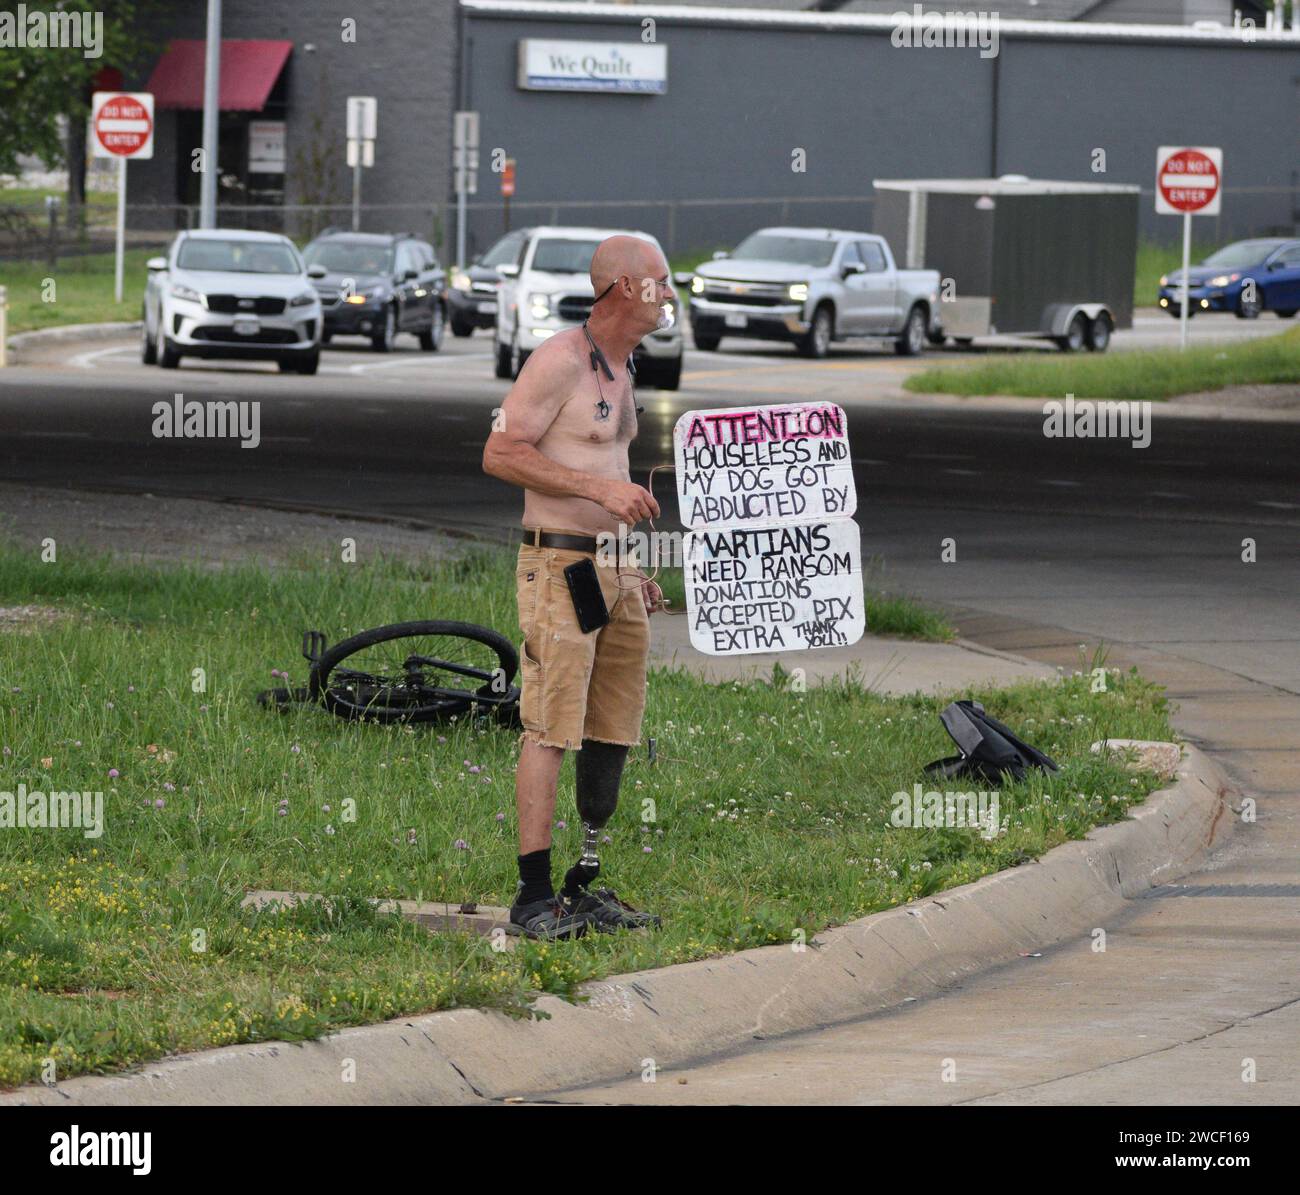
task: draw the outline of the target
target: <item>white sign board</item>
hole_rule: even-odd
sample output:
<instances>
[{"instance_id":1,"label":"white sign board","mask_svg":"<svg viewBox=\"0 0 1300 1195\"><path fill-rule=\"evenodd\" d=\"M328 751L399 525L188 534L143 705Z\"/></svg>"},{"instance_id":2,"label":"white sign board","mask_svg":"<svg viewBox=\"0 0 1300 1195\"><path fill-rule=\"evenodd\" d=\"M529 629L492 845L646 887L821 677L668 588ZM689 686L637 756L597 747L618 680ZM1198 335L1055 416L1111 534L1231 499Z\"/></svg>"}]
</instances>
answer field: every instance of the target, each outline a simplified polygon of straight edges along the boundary
<instances>
[{"instance_id":1,"label":"white sign board","mask_svg":"<svg viewBox=\"0 0 1300 1195\"><path fill-rule=\"evenodd\" d=\"M729 655L851 645L861 638L866 628L858 527L850 518L839 521L753 529L693 531L686 538L684 571L691 645L707 655Z\"/></svg>"},{"instance_id":2,"label":"white sign board","mask_svg":"<svg viewBox=\"0 0 1300 1195\"><path fill-rule=\"evenodd\" d=\"M250 121L249 126L249 172L283 174L286 168L285 142L286 124L282 121Z\"/></svg>"},{"instance_id":3,"label":"white sign board","mask_svg":"<svg viewBox=\"0 0 1300 1195\"><path fill-rule=\"evenodd\" d=\"M346 134L349 139L360 140L375 140L377 136L377 101L375 97L359 96L349 96L346 102Z\"/></svg>"},{"instance_id":4,"label":"white sign board","mask_svg":"<svg viewBox=\"0 0 1300 1195\"><path fill-rule=\"evenodd\" d=\"M674 427L675 462L681 521L690 529L751 526L851 517L857 508L845 413L834 403L809 403L744 408L725 408L685 412Z\"/></svg>"},{"instance_id":5,"label":"white sign board","mask_svg":"<svg viewBox=\"0 0 1300 1195\"><path fill-rule=\"evenodd\" d=\"M632 42L565 41L557 40L521 39L518 44L518 88L529 90L591 91L642 94L665 94L667 89L667 45Z\"/></svg>"},{"instance_id":6,"label":"white sign board","mask_svg":"<svg viewBox=\"0 0 1300 1195\"><path fill-rule=\"evenodd\" d=\"M1155 196L1157 214L1191 214L1216 215L1220 214L1223 170L1223 153L1221 147L1191 147L1163 146L1158 148Z\"/></svg>"},{"instance_id":7,"label":"white sign board","mask_svg":"<svg viewBox=\"0 0 1300 1195\"><path fill-rule=\"evenodd\" d=\"M95 92L92 97L91 122L92 155L96 157L130 159L149 159L153 158L154 128L154 97L152 93Z\"/></svg>"}]
</instances>

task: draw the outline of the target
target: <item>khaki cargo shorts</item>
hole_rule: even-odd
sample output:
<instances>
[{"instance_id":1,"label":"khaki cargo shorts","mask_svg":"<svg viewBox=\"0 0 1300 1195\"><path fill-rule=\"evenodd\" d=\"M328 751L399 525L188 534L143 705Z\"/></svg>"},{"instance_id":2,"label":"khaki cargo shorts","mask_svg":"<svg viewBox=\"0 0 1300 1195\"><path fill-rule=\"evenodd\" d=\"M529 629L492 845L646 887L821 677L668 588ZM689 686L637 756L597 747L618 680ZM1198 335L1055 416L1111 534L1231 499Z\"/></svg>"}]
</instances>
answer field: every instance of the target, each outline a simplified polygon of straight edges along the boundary
<instances>
[{"instance_id":1,"label":"khaki cargo shorts","mask_svg":"<svg viewBox=\"0 0 1300 1195\"><path fill-rule=\"evenodd\" d=\"M627 746L639 744L646 696L646 667L649 643L649 621L640 589L631 587L630 570L624 570L622 583L629 588L619 590L614 565L595 564L611 622L591 634L581 632L563 570L570 564L592 556L588 552L522 545L519 550L516 574L519 623L522 634L520 712L525 738L549 746L580 750L583 738Z\"/></svg>"}]
</instances>

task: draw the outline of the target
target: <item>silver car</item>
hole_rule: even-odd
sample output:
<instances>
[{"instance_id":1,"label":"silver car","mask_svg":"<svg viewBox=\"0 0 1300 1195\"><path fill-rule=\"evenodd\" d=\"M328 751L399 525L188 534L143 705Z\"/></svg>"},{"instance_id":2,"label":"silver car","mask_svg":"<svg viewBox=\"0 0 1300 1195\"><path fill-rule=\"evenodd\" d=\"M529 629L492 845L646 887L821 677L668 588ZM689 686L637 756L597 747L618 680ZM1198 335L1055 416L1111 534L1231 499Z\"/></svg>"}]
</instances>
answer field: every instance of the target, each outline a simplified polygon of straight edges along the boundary
<instances>
[{"instance_id":1,"label":"silver car","mask_svg":"<svg viewBox=\"0 0 1300 1195\"><path fill-rule=\"evenodd\" d=\"M204 230L179 233L165 257L150 258L142 314L142 362L175 369L182 357L262 359L276 360L281 370L314 375L319 363L322 321L321 301L310 280L316 269L308 272L293 242L280 234L235 230Z\"/></svg>"},{"instance_id":2,"label":"silver car","mask_svg":"<svg viewBox=\"0 0 1300 1195\"><path fill-rule=\"evenodd\" d=\"M678 275L676 281L691 288L690 320L696 349L714 351L724 336L792 342L803 356L824 358L833 342L857 337L891 341L900 355L921 353L928 338L940 337L939 273L931 269L898 269L886 239L873 234L834 229L781 227L761 229L747 237L733 252L716 254L690 275Z\"/></svg>"}]
</instances>

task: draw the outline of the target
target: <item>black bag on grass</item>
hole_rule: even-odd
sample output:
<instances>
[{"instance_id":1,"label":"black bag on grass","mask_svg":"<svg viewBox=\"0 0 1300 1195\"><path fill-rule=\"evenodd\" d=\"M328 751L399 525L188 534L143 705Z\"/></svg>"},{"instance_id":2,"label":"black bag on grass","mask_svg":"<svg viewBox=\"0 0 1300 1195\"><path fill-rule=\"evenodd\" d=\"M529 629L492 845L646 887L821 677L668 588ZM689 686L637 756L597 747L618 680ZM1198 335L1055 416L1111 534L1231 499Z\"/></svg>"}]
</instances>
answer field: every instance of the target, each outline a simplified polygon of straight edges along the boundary
<instances>
[{"instance_id":1,"label":"black bag on grass","mask_svg":"<svg viewBox=\"0 0 1300 1195\"><path fill-rule=\"evenodd\" d=\"M924 767L925 774L953 778L969 778L996 783L1009 773L1014 779L1023 779L1029 767L1058 772L1058 766L1050 757L1022 740L1005 725L987 714L982 704L968 699L950 703L938 716L962 754L934 761Z\"/></svg>"}]
</instances>

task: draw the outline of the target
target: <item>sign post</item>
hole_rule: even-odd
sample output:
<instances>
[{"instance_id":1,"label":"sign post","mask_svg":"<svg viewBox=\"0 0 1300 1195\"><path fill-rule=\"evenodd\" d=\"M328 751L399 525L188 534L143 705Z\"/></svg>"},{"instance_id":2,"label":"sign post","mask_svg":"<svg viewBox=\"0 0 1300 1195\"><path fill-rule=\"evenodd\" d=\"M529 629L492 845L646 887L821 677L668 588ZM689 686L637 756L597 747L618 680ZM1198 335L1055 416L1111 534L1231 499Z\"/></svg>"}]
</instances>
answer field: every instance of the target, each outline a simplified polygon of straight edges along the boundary
<instances>
[{"instance_id":1,"label":"sign post","mask_svg":"<svg viewBox=\"0 0 1300 1195\"><path fill-rule=\"evenodd\" d=\"M468 195L476 194L479 138L479 112L470 110L454 112L453 137L453 156L455 191L457 199L457 230L456 263L461 269L465 267L466 215L466 199Z\"/></svg>"},{"instance_id":2,"label":"sign post","mask_svg":"<svg viewBox=\"0 0 1300 1195\"><path fill-rule=\"evenodd\" d=\"M127 164L128 158L151 159L153 155L154 98L151 93L95 92L92 97L92 143L93 157L118 158L119 167L115 245L115 302L121 303L123 291L124 235L126 210Z\"/></svg>"},{"instance_id":3,"label":"sign post","mask_svg":"<svg viewBox=\"0 0 1300 1195\"><path fill-rule=\"evenodd\" d=\"M506 158L501 178L501 193L503 198L504 214L504 231L508 233L510 229L510 198L515 194L515 174L516 160L512 158Z\"/></svg>"},{"instance_id":4,"label":"sign post","mask_svg":"<svg viewBox=\"0 0 1300 1195\"><path fill-rule=\"evenodd\" d=\"M1158 148L1155 198L1157 214L1183 214L1182 290L1180 305L1180 351L1186 350L1189 309L1191 224L1191 214L1216 215L1220 212L1223 156L1220 147L1177 147L1164 146Z\"/></svg>"},{"instance_id":5,"label":"sign post","mask_svg":"<svg viewBox=\"0 0 1300 1195\"><path fill-rule=\"evenodd\" d=\"M353 169L353 198L352 231L360 231L361 167L372 167L374 163L374 143L377 136L377 100L373 97L352 96L347 98L347 165Z\"/></svg>"}]
</instances>

